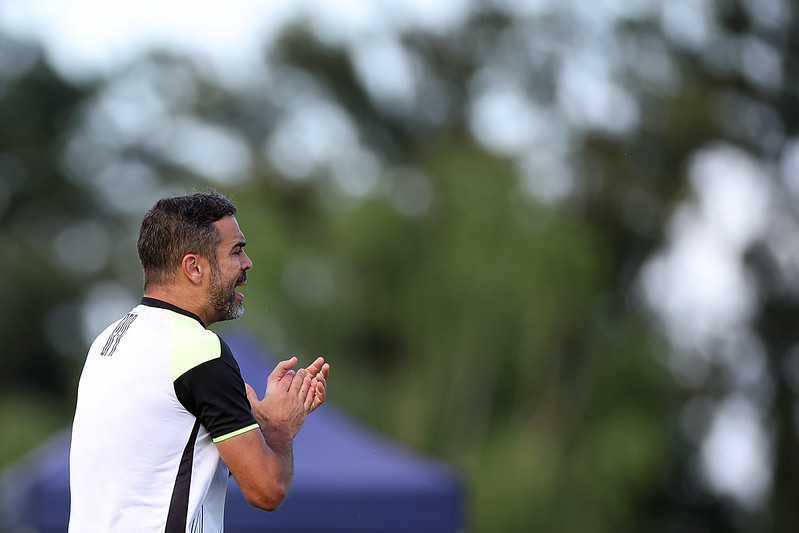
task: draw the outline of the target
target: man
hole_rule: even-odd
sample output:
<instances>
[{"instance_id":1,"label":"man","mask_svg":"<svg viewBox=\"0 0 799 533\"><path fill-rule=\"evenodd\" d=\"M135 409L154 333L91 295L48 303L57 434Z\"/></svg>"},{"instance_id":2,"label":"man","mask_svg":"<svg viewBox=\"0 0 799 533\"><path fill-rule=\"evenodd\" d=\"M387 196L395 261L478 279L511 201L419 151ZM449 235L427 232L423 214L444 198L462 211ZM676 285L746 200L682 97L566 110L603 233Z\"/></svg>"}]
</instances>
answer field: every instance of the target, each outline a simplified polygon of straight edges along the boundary
<instances>
[{"instance_id":1,"label":"man","mask_svg":"<svg viewBox=\"0 0 799 533\"><path fill-rule=\"evenodd\" d=\"M100 334L92 344L80 379L70 454L71 511L69 529L70 533L93 532L222 532L227 477L232 474L248 502L261 509L275 510L284 499L293 474L292 440L308 415L324 401L329 367L322 358L295 373L296 357L279 363L269 377L264 399L259 400L252 388L244 382L228 345L206 327L214 322L238 318L243 312L243 295L235 288L245 284L252 263L244 251L245 240L235 217L236 208L228 199L218 193L197 193L160 200L144 217L137 246L144 273L144 296L139 305Z\"/></svg>"}]
</instances>

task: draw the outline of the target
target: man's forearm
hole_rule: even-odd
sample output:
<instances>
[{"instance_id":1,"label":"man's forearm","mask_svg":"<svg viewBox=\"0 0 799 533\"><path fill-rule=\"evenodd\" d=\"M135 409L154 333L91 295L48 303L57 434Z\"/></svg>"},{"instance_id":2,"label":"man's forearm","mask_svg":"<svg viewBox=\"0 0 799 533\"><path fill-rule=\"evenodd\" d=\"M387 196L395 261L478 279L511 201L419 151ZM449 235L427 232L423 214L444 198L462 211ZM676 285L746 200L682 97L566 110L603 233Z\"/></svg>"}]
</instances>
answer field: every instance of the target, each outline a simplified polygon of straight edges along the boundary
<instances>
[{"instance_id":1,"label":"man's forearm","mask_svg":"<svg viewBox=\"0 0 799 533\"><path fill-rule=\"evenodd\" d=\"M293 477L293 440L288 433L277 431L262 424L261 432L267 445L272 451L276 460L280 473L280 478L279 482L286 487L288 487Z\"/></svg>"}]
</instances>

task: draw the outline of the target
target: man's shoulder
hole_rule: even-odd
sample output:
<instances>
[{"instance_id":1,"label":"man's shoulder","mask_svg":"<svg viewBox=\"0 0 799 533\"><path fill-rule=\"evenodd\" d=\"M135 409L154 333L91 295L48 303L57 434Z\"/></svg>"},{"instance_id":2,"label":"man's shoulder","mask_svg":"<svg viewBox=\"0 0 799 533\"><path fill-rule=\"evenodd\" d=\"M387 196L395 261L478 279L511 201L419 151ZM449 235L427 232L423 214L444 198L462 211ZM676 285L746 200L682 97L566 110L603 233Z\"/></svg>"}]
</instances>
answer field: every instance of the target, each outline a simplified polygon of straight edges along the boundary
<instances>
[{"instance_id":1,"label":"man's shoulder","mask_svg":"<svg viewBox=\"0 0 799 533\"><path fill-rule=\"evenodd\" d=\"M212 360L221 358L223 353L223 344L221 340L213 331L203 328L193 319L173 312L169 318L171 329L171 363L173 380L177 379L186 372L199 365Z\"/></svg>"}]
</instances>

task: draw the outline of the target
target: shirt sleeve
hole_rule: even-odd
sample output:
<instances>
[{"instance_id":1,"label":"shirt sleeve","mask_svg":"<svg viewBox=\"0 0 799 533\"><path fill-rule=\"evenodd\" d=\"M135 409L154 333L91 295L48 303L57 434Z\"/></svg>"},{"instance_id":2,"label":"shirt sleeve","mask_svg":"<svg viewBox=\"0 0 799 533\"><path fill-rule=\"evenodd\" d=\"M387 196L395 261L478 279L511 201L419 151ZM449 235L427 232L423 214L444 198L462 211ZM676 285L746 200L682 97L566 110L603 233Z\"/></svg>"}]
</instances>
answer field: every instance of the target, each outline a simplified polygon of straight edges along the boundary
<instances>
[{"instance_id":1,"label":"shirt sleeve","mask_svg":"<svg viewBox=\"0 0 799 533\"><path fill-rule=\"evenodd\" d=\"M175 381L174 386L177 397L187 410L199 419L201 423L208 431L214 442L219 442L253 429L259 427L251 412L244 383L239 367L228 346L221 341L221 355L194 367L183 374Z\"/></svg>"}]
</instances>

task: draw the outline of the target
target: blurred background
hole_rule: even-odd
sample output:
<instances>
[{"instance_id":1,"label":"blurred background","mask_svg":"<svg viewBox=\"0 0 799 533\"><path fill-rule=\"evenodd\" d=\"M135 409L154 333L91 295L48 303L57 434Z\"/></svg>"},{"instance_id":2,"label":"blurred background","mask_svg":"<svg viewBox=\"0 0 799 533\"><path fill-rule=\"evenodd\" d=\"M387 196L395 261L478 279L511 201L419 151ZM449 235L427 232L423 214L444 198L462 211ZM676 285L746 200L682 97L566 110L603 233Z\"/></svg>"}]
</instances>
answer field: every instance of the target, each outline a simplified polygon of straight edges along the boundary
<instances>
[{"instance_id":1,"label":"blurred background","mask_svg":"<svg viewBox=\"0 0 799 533\"><path fill-rule=\"evenodd\" d=\"M71 423L78 374L90 339L139 301L142 279L134 244L143 213L160 197L211 186L235 199L253 267L242 323L277 356L326 357L335 365L329 400L393 440L456 466L468 485L468 531L794 532L799 520L799 410L799 4L794 0L242 0L225 3L2 0L0 9L0 469Z\"/></svg>"}]
</instances>

